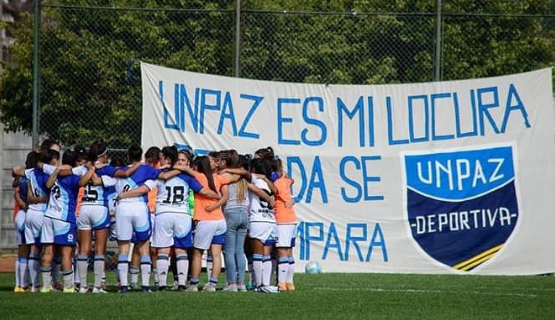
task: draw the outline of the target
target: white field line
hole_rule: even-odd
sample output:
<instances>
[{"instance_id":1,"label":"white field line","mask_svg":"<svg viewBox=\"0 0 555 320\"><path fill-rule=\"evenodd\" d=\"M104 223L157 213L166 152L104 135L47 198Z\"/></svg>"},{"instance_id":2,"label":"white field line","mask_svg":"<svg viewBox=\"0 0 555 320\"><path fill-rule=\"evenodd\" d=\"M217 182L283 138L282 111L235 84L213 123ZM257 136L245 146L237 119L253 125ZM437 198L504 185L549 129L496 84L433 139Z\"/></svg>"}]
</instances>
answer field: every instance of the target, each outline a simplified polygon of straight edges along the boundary
<instances>
[{"instance_id":1,"label":"white field line","mask_svg":"<svg viewBox=\"0 0 555 320\"><path fill-rule=\"evenodd\" d=\"M445 294L458 294L456 295L465 294L483 295L494 296L515 296L522 297L535 298L538 296L536 294L516 293L501 293L478 291L461 291L439 290L413 289L396 289L374 288L343 288L321 287L315 287L314 290L331 291L360 291L383 292L390 292L409 293L432 294L442 293Z\"/></svg>"}]
</instances>

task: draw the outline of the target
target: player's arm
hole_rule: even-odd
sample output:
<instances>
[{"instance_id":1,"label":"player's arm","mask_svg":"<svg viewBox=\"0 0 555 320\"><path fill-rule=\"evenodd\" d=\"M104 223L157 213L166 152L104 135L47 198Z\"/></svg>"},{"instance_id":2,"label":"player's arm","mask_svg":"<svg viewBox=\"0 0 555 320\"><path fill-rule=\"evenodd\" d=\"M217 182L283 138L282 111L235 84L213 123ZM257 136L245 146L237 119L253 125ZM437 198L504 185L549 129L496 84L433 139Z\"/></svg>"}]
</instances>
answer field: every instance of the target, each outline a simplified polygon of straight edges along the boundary
<instances>
[{"instance_id":1,"label":"player's arm","mask_svg":"<svg viewBox=\"0 0 555 320\"><path fill-rule=\"evenodd\" d=\"M145 185L141 186L122 193L117 196L116 200L120 201L119 200L127 198L133 198L141 196L148 193L151 189Z\"/></svg>"},{"instance_id":2,"label":"player's arm","mask_svg":"<svg viewBox=\"0 0 555 320\"><path fill-rule=\"evenodd\" d=\"M226 185L222 185L220 189L221 194L221 198L215 203L204 208L208 212L210 212L224 205L227 201L229 197L228 192L228 186Z\"/></svg>"},{"instance_id":3,"label":"player's arm","mask_svg":"<svg viewBox=\"0 0 555 320\"><path fill-rule=\"evenodd\" d=\"M257 195L257 196L270 204L270 206L274 207L274 199L270 196L263 190L259 188L255 185L251 183L249 183L247 184L249 191L250 191Z\"/></svg>"},{"instance_id":4,"label":"player's arm","mask_svg":"<svg viewBox=\"0 0 555 320\"><path fill-rule=\"evenodd\" d=\"M219 194L208 188L202 188L198 193L202 195L207 198L214 199L218 199L218 200L222 198Z\"/></svg>"},{"instance_id":5,"label":"player's arm","mask_svg":"<svg viewBox=\"0 0 555 320\"><path fill-rule=\"evenodd\" d=\"M231 183L238 181L241 177L248 181L246 182L251 182L252 180L252 174L248 171L242 168L227 168L223 170L224 173L228 173L233 175L230 177Z\"/></svg>"},{"instance_id":6,"label":"player's arm","mask_svg":"<svg viewBox=\"0 0 555 320\"><path fill-rule=\"evenodd\" d=\"M83 187L87 185L90 180L92 176L95 172L95 168L91 163L87 163L87 165L88 171L80 178L79 183L79 187Z\"/></svg>"},{"instance_id":7,"label":"player's arm","mask_svg":"<svg viewBox=\"0 0 555 320\"><path fill-rule=\"evenodd\" d=\"M195 176L195 171L190 168L191 167L180 165L175 165L174 164L173 169L180 170L180 171L190 175L191 176Z\"/></svg>"},{"instance_id":8,"label":"player's arm","mask_svg":"<svg viewBox=\"0 0 555 320\"><path fill-rule=\"evenodd\" d=\"M130 167L125 169L120 168L115 171L114 176L114 177L119 178L126 178L130 176L138 169L141 164L140 162L137 162Z\"/></svg>"},{"instance_id":9,"label":"player's arm","mask_svg":"<svg viewBox=\"0 0 555 320\"><path fill-rule=\"evenodd\" d=\"M90 184L91 182L93 186L101 186L103 184L102 181L101 177L100 177L94 172L91 177Z\"/></svg>"},{"instance_id":10,"label":"player's arm","mask_svg":"<svg viewBox=\"0 0 555 320\"><path fill-rule=\"evenodd\" d=\"M73 169L70 165L63 165L56 167L52 165L43 163L42 162L38 162L37 167L38 167L46 173L51 174L57 169L59 170L58 175L59 176L69 176L73 174L74 174Z\"/></svg>"},{"instance_id":11,"label":"player's arm","mask_svg":"<svg viewBox=\"0 0 555 320\"><path fill-rule=\"evenodd\" d=\"M164 172L160 172L160 173L157 178L161 180L168 180L182 173L180 170L175 169L173 170L172 170Z\"/></svg>"},{"instance_id":12,"label":"player's arm","mask_svg":"<svg viewBox=\"0 0 555 320\"><path fill-rule=\"evenodd\" d=\"M48 202L48 197L39 197L35 196L34 190L33 190L31 185L29 182L28 187L28 197L27 195L28 204L49 203Z\"/></svg>"},{"instance_id":13,"label":"player's arm","mask_svg":"<svg viewBox=\"0 0 555 320\"><path fill-rule=\"evenodd\" d=\"M16 187L14 191L14 199L19 206L24 210L25 210L27 206L26 202L23 201L23 199L21 199L21 196L19 191L19 187Z\"/></svg>"},{"instance_id":14,"label":"player's arm","mask_svg":"<svg viewBox=\"0 0 555 320\"><path fill-rule=\"evenodd\" d=\"M270 190L273 194L277 194L278 192L278 190L274 183L265 176L266 175L255 174L257 178L264 180L268 186Z\"/></svg>"},{"instance_id":15,"label":"player's arm","mask_svg":"<svg viewBox=\"0 0 555 320\"><path fill-rule=\"evenodd\" d=\"M12 170L12 177L16 178L21 177L25 177L25 169L23 166L17 165L18 166L14 166Z\"/></svg>"},{"instance_id":16,"label":"player's arm","mask_svg":"<svg viewBox=\"0 0 555 320\"><path fill-rule=\"evenodd\" d=\"M54 185L56 181L60 171L59 167L58 167L51 173L47 181L46 182L46 187L47 189L51 189Z\"/></svg>"}]
</instances>

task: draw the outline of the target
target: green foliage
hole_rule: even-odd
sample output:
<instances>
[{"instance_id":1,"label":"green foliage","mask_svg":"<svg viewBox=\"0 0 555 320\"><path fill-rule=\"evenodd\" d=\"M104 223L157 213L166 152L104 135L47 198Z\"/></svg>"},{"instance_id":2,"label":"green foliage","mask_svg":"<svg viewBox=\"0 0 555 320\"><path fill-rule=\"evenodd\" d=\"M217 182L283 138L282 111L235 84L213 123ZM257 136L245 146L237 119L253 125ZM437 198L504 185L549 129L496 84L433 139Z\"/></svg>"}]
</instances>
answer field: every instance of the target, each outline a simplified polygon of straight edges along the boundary
<instances>
[{"instance_id":1,"label":"green foliage","mask_svg":"<svg viewBox=\"0 0 555 320\"><path fill-rule=\"evenodd\" d=\"M142 115L139 60L185 70L229 76L233 76L235 24L235 2L222 0L64 0L55 2L68 8L44 5L40 38L40 131L66 144L87 143L101 137L111 146L123 148L140 139ZM435 41L435 1L381 0L309 0L305 1L285 0L242 0L240 69L242 77L277 81L352 84L376 84L432 81L434 77ZM452 0L443 2L442 79L447 80L501 75L537 69L555 64L555 17L515 16L521 14L531 15L553 13L553 0L497 1ZM32 130L32 19L27 15L26 23L7 27L17 40L10 50L13 62L0 77L0 119L8 130ZM337 12L341 14L312 14L308 12ZM488 13L509 13L513 16L492 15ZM404 14L386 14L399 11Z\"/></svg>"}]
</instances>

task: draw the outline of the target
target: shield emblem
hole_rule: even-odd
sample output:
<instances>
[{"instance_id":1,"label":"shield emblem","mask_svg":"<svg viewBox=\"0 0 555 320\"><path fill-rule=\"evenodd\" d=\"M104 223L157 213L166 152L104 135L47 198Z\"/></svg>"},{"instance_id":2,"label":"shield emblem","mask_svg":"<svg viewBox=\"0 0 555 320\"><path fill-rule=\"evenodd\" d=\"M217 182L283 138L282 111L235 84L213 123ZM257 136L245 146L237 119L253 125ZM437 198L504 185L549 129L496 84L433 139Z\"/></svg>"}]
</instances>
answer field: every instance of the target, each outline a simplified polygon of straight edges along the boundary
<instances>
[{"instance_id":1,"label":"shield emblem","mask_svg":"<svg viewBox=\"0 0 555 320\"><path fill-rule=\"evenodd\" d=\"M412 236L415 241L430 258L450 268L465 272L472 271L490 261L503 247L515 229L519 216L512 146L484 149L404 155L406 186L406 205L407 219Z\"/></svg>"}]
</instances>

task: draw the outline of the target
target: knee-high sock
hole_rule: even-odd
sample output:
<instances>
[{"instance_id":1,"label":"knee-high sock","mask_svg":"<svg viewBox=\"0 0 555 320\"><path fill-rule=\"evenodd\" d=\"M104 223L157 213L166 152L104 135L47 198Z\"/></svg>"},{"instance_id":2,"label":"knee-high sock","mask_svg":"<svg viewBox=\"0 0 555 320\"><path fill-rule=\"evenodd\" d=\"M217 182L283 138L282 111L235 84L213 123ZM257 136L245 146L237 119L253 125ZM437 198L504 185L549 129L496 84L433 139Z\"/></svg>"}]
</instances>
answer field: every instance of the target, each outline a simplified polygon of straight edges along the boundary
<instances>
[{"instance_id":1,"label":"knee-high sock","mask_svg":"<svg viewBox=\"0 0 555 320\"><path fill-rule=\"evenodd\" d=\"M35 286L35 288L39 286L39 281L40 261L40 256L37 254L30 254L29 257L28 265L31 283L34 288Z\"/></svg>"},{"instance_id":2,"label":"knee-high sock","mask_svg":"<svg viewBox=\"0 0 555 320\"><path fill-rule=\"evenodd\" d=\"M69 289L67 288L72 288L74 284L74 273L72 269L70 269L62 271L63 278L64 288ZM86 287L86 282L82 284Z\"/></svg>"},{"instance_id":3,"label":"knee-high sock","mask_svg":"<svg viewBox=\"0 0 555 320\"><path fill-rule=\"evenodd\" d=\"M42 277L43 287L48 288L50 288L52 285L52 268L50 267L41 267L40 270Z\"/></svg>"},{"instance_id":4,"label":"knee-high sock","mask_svg":"<svg viewBox=\"0 0 555 320\"><path fill-rule=\"evenodd\" d=\"M278 282L286 282L289 266L289 258L287 257L280 257L278 263Z\"/></svg>"},{"instance_id":5,"label":"knee-high sock","mask_svg":"<svg viewBox=\"0 0 555 320\"><path fill-rule=\"evenodd\" d=\"M262 285L263 281L262 282L263 274L263 256L258 254L253 254L253 270L254 276L252 279L253 284L256 286Z\"/></svg>"},{"instance_id":6,"label":"knee-high sock","mask_svg":"<svg viewBox=\"0 0 555 320\"><path fill-rule=\"evenodd\" d=\"M141 272L142 286L149 286L150 282L151 268L151 260L150 255L146 255L148 256L141 256L141 268L140 266Z\"/></svg>"},{"instance_id":7,"label":"knee-high sock","mask_svg":"<svg viewBox=\"0 0 555 320\"><path fill-rule=\"evenodd\" d=\"M289 266L287 274L286 282L289 283L293 283L295 268L295 264L294 257L289 257Z\"/></svg>"},{"instance_id":8,"label":"knee-high sock","mask_svg":"<svg viewBox=\"0 0 555 320\"><path fill-rule=\"evenodd\" d=\"M157 267L158 285L161 287L166 287L167 285L167 278L169 266L169 256L166 254L158 254L156 264L157 262Z\"/></svg>"},{"instance_id":9,"label":"knee-high sock","mask_svg":"<svg viewBox=\"0 0 555 320\"><path fill-rule=\"evenodd\" d=\"M102 282L104 278L104 274L105 256L100 254L94 256L94 262L93 266L94 276L94 287L99 288L100 288Z\"/></svg>"},{"instance_id":10,"label":"knee-high sock","mask_svg":"<svg viewBox=\"0 0 555 320\"><path fill-rule=\"evenodd\" d=\"M22 283L21 285L20 282L20 259L18 256L15 260L15 286L18 287L23 287Z\"/></svg>"},{"instance_id":11,"label":"knee-high sock","mask_svg":"<svg viewBox=\"0 0 555 320\"><path fill-rule=\"evenodd\" d=\"M262 285L265 286L269 286L270 284L272 273L272 261L270 256L264 256L263 259L263 266Z\"/></svg>"},{"instance_id":12,"label":"knee-high sock","mask_svg":"<svg viewBox=\"0 0 555 320\"><path fill-rule=\"evenodd\" d=\"M189 266L189 262L187 254L179 254L176 256L176 260L178 279L178 284L182 286L184 286L186 282L188 271Z\"/></svg>"},{"instance_id":13,"label":"knee-high sock","mask_svg":"<svg viewBox=\"0 0 555 320\"><path fill-rule=\"evenodd\" d=\"M128 255L123 254L119 254L118 257L118 264L117 269L118 267L118 274L121 287L129 285L128 284L128 274L129 268Z\"/></svg>"},{"instance_id":14,"label":"knee-high sock","mask_svg":"<svg viewBox=\"0 0 555 320\"><path fill-rule=\"evenodd\" d=\"M28 261L27 259L23 257L24 258L18 258L19 260L19 286L22 287L26 287L27 283L26 279L26 275L28 270L27 265L28 267Z\"/></svg>"},{"instance_id":15,"label":"knee-high sock","mask_svg":"<svg viewBox=\"0 0 555 320\"><path fill-rule=\"evenodd\" d=\"M77 258L77 271L80 280L81 286L85 287L89 286L87 284L88 261L88 255L78 255Z\"/></svg>"}]
</instances>

